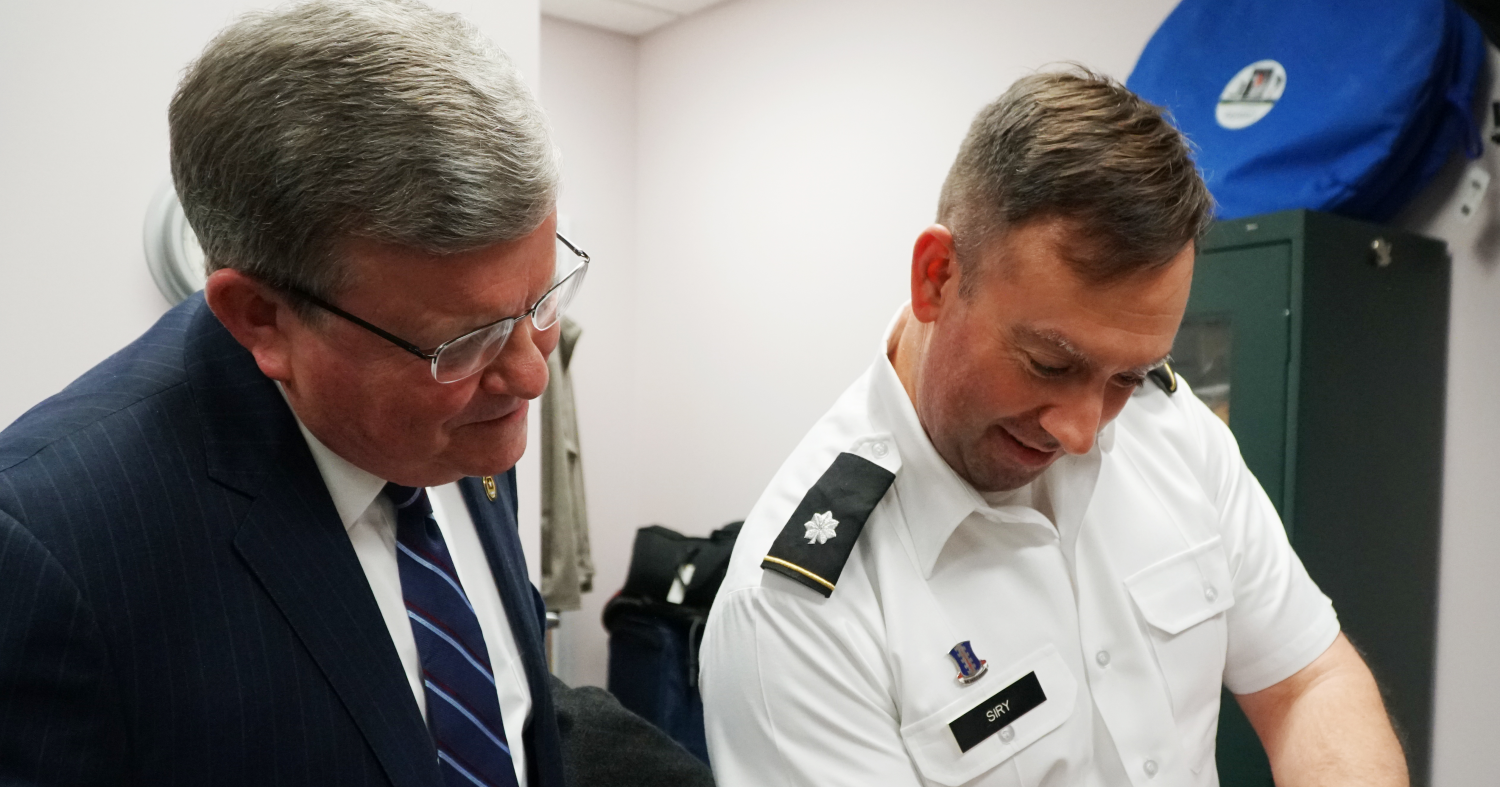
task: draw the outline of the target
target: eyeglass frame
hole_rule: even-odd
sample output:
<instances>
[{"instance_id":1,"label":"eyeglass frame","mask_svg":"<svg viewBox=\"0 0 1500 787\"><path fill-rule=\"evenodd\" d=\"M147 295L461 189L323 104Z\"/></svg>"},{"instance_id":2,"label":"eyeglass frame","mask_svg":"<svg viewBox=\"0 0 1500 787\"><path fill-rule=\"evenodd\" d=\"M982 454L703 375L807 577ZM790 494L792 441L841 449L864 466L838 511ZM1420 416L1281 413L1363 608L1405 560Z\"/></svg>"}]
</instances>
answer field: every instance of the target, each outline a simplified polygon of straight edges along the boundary
<instances>
[{"instance_id":1,"label":"eyeglass frame","mask_svg":"<svg viewBox=\"0 0 1500 787\"><path fill-rule=\"evenodd\" d=\"M429 362L433 379L441 384L451 384L473 376L478 370L462 377L444 382L437 377L437 362L442 352L448 347L477 333L488 330L507 321L518 323L524 318L533 317L538 306L551 294L581 272L586 270L591 262L590 256L559 233L555 237L582 260L580 264L541 295L530 308L518 315L500 319L468 331L461 335L440 344L429 352L423 350L417 345L335 306L320 298L294 285L282 285L278 287L366 330L407 352ZM506 335L507 343L511 334Z\"/></svg>"}]
</instances>

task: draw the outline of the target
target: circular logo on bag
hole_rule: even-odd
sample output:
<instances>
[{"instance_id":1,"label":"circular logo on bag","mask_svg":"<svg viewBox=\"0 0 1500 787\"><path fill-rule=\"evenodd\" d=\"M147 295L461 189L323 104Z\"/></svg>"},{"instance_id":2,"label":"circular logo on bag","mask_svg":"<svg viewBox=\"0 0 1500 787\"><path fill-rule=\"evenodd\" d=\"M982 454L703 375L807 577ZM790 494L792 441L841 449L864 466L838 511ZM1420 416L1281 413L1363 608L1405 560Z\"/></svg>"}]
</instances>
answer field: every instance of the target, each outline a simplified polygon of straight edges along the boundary
<instances>
[{"instance_id":1,"label":"circular logo on bag","mask_svg":"<svg viewBox=\"0 0 1500 787\"><path fill-rule=\"evenodd\" d=\"M1227 84L1221 94L1216 109L1216 119L1219 125L1230 130L1243 129L1257 122L1270 112L1282 95L1286 84L1286 71L1278 61L1268 59L1255 62L1242 69Z\"/></svg>"}]
</instances>

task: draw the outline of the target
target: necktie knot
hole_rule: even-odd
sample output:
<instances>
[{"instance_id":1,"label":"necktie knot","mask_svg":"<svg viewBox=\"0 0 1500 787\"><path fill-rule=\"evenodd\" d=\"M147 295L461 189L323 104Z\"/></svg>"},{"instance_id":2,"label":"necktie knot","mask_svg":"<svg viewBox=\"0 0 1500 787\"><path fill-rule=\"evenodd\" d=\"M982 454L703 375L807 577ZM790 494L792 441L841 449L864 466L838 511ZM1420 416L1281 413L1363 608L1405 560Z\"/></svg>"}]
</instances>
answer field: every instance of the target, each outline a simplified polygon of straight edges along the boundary
<instances>
[{"instance_id":1,"label":"necktie knot","mask_svg":"<svg viewBox=\"0 0 1500 787\"><path fill-rule=\"evenodd\" d=\"M441 554L444 565L451 565L436 522L432 517L433 510L426 488L402 486L389 482L382 491L395 506L397 540L417 549Z\"/></svg>"},{"instance_id":2,"label":"necktie knot","mask_svg":"<svg viewBox=\"0 0 1500 787\"><path fill-rule=\"evenodd\" d=\"M392 501L398 511L402 511L414 505L427 505L430 510L430 505L426 501L425 488L404 486L393 483L387 483L381 492Z\"/></svg>"}]
</instances>

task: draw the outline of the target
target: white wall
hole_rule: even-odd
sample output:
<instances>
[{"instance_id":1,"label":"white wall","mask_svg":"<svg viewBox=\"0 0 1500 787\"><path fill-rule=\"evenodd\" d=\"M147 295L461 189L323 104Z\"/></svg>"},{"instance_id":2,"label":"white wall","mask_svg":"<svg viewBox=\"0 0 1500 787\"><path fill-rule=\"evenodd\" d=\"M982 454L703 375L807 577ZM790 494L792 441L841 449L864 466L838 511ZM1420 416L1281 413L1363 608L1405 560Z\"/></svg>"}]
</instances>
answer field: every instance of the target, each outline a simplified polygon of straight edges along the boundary
<instances>
[{"instance_id":1,"label":"white wall","mask_svg":"<svg viewBox=\"0 0 1500 787\"><path fill-rule=\"evenodd\" d=\"M560 204L562 230L594 259L587 281L569 313L584 329L571 363L591 524L592 549L597 568L593 593L584 596L582 610L563 613L562 625L553 636L554 669L564 681L575 684L605 685L607 657L600 615L604 603L623 583L635 529L646 522L639 505L639 489L660 478L641 462L638 448L648 431L638 405L652 393L637 386L633 367L637 356L639 312L655 306L641 303L636 294L635 154L637 41L628 37L546 17L541 20L541 93L563 155L564 186Z\"/></svg>"},{"instance_id":2,"label":"white wall","mask_svg":"<svg viewBox=\"0 0 1500 787\"><path fill-rule=\"evenodd\" d=\"M16 2L0 5L0 88L6 122L0 128L0 233L6 253L0 263L0 335L6 336L4 385L0 385L0 424L5 424L143 331L167 308L144 268L140 227L149 197L167 178L166 108L181 69L234 13L253 5L247 2L116 3L99 0L80 4Z\"/></svg>"},{"instance_id":3,"label":"white wall","mask_svg":"<svg viewBox=\"0 0 1500 787\"><path fill-rule=\"evenodd\" d=\"M0 428L143 332L169 306L155 288L144 263L142 225L149 200L169 178L166 109L182 72L218 30L246 10L276 6L272 0L152 0L126 3L97 0L63 3L21 1L0 3L0 201L0 336L5 337L0 392ZM464 14L508 53L533 86L539 66L539 0L435 0L432 5ZM522 497L523 538L536 576L539 511L535 494ZM535 451L522 461L521 477L535 479Z\"/></svg>"},{"instance_id":4,"label":"white wall","mask_svg":"<svg viewBox=\"0 0 1500 787\"><path fill-rule=\"evenodd\" d=\"M1171 0L1030 2L982 0L736 0L646 36L641 43L638 189L640 293L672 307L645 310L637 329L644 338L635 380L654 395L640 409L645 422L660 426L641 446L641 459L658 480L643 487L641 504L649 519L698 533L743 516L806 429L875 356L882 329L905 297L911 243L934 216L938 189L973 114L1023 73L1052 61L1075 59L1123 79L1147 39L1174 4Z\"/></svg>"},{"instance_id":5,"label":"white wall","mask_svg":"<svg viewBox=\"0 0 1500 787\"><path fill-rule=\"evenodd\" d=\"M596 207L636 221L635 281L608 296L629 299L635 314L623 377L599 376L579 383L580 409L629 407L630 417L585 423L586 454L627 456L618 487L607 493L595 484L604 460L586 459L595 532L601 578L586 613L619 588L633 528L652 521L697 534L742 516L806 428L873 357L880 330L904 296L910 242L933 215L938 188L972 114L1025 71L1051 61L1074 59L1122 79L1174 2L916 0L735 0L641 38L636 53L615 58L617 70L638 57L633 87L616 71L603 83L562 87L563 79L599 79L603 71L566 73L553 64L572 58L597 58L583 29L549 21L544 26L547 102L568 155L580 162L588 142L567 127L575 123L621 121L625 111L592 111L582 98L634 89L636 96L635 199ZM1434 785L1465 785L1491 782L1500 764L1486 711L1500 703L1500 674L1488 664L1500 649L1500 618L1490 612L1500 591L1500 485L1493 480L1500 465L1500 355L1494 349L1500 339L1500 168L1488 143L1484 164L1498 179L1478 219L1460 223L1451 203L1464 162L1455 162L1399 222L1449 241L1454 260ZM604 637L592 612L570 633L575 681L600 682L604 674ZM571 188L585 189L582 172L570 168Z\"/></svg>"},{"instance_id":6,"label":"white wall","mask_svg":"<svg viewBox=\"0 0 1500 787\"><path fill-rule=\"evenodd\" d=\"M1452 272L1439 613L1432 783L1439 786L1491 784L1500 770L1500 748L1495 747L1489 710L1500 703L1500 673L1493 668L1494 655L1500 651L1500 617L1494 610L1500 595L1500 526L1500 406L1496 400L1500 387L1500 205L1500 161L1496 145L1486 141L1484 156L1476 165L1457 157L1396 222L1448 242ZM1458 210L1462 195L1458 187L1469 166L1484 168L1495 181L1474 217L1466 219ZM1487 100L1483 105L1486 138L1496 130ZM1490 48L1490 74L1500 73L1500 53ZM1491 100L1500 101L1500 86L1492 85Z\"/></svg>"}]
</instances>

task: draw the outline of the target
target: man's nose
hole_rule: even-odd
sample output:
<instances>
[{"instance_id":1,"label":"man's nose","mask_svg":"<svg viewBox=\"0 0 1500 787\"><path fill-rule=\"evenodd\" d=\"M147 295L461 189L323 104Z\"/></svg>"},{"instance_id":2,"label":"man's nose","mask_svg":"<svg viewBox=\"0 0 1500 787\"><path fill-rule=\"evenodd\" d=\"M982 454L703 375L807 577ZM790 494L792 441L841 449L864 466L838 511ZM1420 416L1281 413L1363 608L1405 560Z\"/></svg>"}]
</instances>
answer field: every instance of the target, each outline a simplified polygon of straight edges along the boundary
<instances>
[{"instance_id":1,"label":"man's nose","mask_svg":"<svg viewBox=\"0 0 1500 787\"><path fill-rule=\"evenodd\" d=\"M488 393L513 396L528 400L537 398L546 388L548 381L547 355L536 340L542 332L536 330L530 319L522 319L514 328L501 351L491 363L483 370L481 384Z\"/></svg>"},{"instance_id":2,"label":"man's nose","mask_svg":"<svg viewBox=\"0 0 1500 787\"><path fill-rule=\"evenodd\" d=\"M1104 399L1103 392L1079 390L1070 393L1065 399L1044 410L1039 420L1040 426L1057 441L1066 453L1076 455L1088 453L1092 448L1103 419Z\"/></svg>"}]
</instances>

